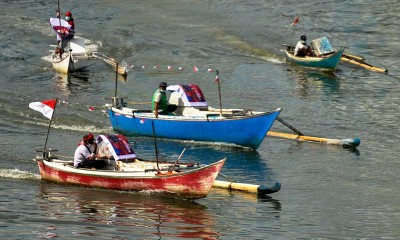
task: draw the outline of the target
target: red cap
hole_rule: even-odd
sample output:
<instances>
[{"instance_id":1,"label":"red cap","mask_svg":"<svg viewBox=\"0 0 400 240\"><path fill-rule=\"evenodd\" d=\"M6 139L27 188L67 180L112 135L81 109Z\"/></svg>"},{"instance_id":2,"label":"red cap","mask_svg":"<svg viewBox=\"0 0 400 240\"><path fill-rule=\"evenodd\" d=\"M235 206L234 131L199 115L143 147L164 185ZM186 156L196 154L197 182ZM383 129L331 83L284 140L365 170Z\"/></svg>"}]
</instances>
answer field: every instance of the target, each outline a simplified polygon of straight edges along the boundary
<instances>
[{"instance_id":1,"label":"red cap","mask_svg":"<svg viewBox=\"0 0 400 240\"><path fill-rule=\"evenodd\" d=\"M67 11L66 14L66 16L72 16L72 13L69 11Z\"/></svg>"},{"instance_id":2,"label":"red cap","mask_svg":"<svg viewBox=\"0 0 400 240\"><path fill-rule=\"evenodd\" d=\"M89 141L94 140L94 137L92 133L88 133L90 134L86 134L83 138L84 141Z\"/></svg>"}]
</instances>

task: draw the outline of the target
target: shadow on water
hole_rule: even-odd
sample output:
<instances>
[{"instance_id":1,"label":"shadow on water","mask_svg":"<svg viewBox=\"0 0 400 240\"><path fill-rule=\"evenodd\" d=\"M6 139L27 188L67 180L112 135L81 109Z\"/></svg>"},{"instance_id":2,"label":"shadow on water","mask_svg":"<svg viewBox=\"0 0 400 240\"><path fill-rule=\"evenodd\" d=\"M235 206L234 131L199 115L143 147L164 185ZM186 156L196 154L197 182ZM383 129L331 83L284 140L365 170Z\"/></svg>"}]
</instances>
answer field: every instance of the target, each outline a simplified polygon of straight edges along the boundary
<instances>
[{"instance_id":1,"label":"shadow on water","mask_svg":"<svg viewBox=\"0 0 400 240\"><path fill-rule=\"evenodd\" d=\"M75 234L77 235L104 236L104 232L112 232L115 228L122 230L121 235L128 236L134 233L135 236L139 236L135 229L140 228L141 233L147 235L152 234L161 238L162 236L167 237L203 238L214 239L218 237L219 233L213 230L214 223L216 216L209 212L205 206L196 202L164 197L160 195L147 193L127 192L112 191L79 187L60 185L44 182L40 184L40 192L37 196L38 205L46 219L42 221L53 225L55 229L58 224L65 224L65 220L70 221L70 224L78 225L80 229Z\"/></svg>"}]
</instances>

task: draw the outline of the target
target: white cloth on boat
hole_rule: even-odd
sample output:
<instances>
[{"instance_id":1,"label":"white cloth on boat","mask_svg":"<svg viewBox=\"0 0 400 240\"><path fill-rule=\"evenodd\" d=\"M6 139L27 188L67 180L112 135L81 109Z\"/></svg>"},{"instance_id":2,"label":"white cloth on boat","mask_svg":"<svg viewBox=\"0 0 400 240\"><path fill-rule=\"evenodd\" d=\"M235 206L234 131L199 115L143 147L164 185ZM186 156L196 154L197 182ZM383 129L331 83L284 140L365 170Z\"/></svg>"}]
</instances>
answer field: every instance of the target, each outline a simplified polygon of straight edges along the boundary
<instances>
[{"instance_id":1,"label":"white cloth on boat","mask_svg":"<svg viewBox=\"0 0 400 240\"><path fill-rule=\"evenodd\" d=\"M170 104L174 104L178 106L193 107L207 107L208 105L204 96L200 88L195 84L188 84L186 85L171 85L167 87L168 91L172 92L169 101Z\"/></svg>"},{"instance_id":2,"label":"white cloth on boat","mask_svg":"<svg viewBox=\"0 0 400 240\"><path fill-rule=\"evenodd\" d=\"M113 134L109 135L100 135L96 138L97 144L97 157L102 158L111 158L111 157L115 160L131 159L135 159L136 155L133 150L129 143L127 138L121 134Z\"/></svg>"}]
</instances>

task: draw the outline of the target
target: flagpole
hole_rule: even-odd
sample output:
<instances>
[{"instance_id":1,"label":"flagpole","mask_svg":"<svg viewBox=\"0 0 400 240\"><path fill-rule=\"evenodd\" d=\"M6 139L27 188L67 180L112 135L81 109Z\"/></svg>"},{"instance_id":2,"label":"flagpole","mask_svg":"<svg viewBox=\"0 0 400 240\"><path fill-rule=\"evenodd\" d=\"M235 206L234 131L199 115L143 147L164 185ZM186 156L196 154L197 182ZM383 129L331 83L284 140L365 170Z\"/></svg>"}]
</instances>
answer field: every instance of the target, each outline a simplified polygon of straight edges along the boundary
<instances>
[{"instance_id":1,"label":"flagpole","mask_svg":"<svg viewBox=\"0 0 400 240\"><path fill-rule=\"evenodd\" d=\"M293 26L293 29L291 37L289 44L290 47L292 44L292 40L295 29L295 26Z\"/></svg>"},{"instance_id":2,"label":"flagpole","mask_svg":"<svg viewBox=\"0 0 400 240\"><path fill-rule=\"evenodd\" d=\"M292 44L292 40L295 29L295 27L299 21L299 19L297 16L291 25L292 27L293 25L293 29L291 37L289 44L290 47Z\"/></svg>"},{"instance_id":3,"label":"flagpole","mask_svg":"<svg viewBox=\"0 0 400 240\"><path fill-rule=\"evenodd\" d=\"M119 65L117 61L116 63L116 71L115 86L115 100L117 97L117 93L118 79L118 67Z\"/></svg>"},{"instance_id":4,"label":"flagpole","mask_svg":"<svg viewBox=\"0 0 400 240\"><path fill-rule=\"evenodd\" d=\"M220 71L216 70L217 74L217 80L216 78L218 86L219 99L220 113L221 118L222 116L222 107L221 92L220 85L219 76L219 72Z\"/></svg>"},{"instance_id":5,"label":"flagpole","mask_svg":"<svg viewBox=\"0 0 400 240\"><path fill-rule=\"evenodd\" d=\"M43 150L43 157L44 159L46 154L47 154L46 150L48 139L50 129L54 113L55 113L56 108L58 100L58 98L56 98L56 104L55 104L53 112L49 122L47 133L47 134L44 147Z\"/></svg>"},{"instance_id":6,"label":"flagpole","mask_svg":"<svg viewBox=\"0 0 400 240\"><path fill-rule=\"evenodd\" d=\"M59 20L59 25L60 29L61 29L61 16L60 5L59 0L58 0L58 4ZM59 32L60 38L60 50L63 50L62 48L63 42L62 37L61 30L60 30L60 34ZM60 57L62 60L62 56L63 52L61 51L60 52Z\"/></svg>"}]
</instances>

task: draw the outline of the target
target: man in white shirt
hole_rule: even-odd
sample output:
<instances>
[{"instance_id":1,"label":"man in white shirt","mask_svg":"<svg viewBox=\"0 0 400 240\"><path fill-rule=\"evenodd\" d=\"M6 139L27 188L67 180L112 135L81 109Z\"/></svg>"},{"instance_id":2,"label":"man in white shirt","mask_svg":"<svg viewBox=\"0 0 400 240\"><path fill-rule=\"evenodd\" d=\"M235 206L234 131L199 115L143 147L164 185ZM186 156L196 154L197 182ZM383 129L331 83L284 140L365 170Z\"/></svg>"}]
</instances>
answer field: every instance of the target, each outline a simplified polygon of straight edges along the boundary
<instances>
[{"instance_id":1,"label":"man in white shirt","mask_svg":"<svg viewBox=\"0 0 400 240\"><path fill-rule=\"evenodd\" d=\"M300 37L300 41L297 42L294 52L294 55L299 57L312 56L312 51L311 46L308 46L307 43L307 39L305 35L303 35Z\"/></svg>"},{"instance_id":2,"label":"man in white shirt","mask_svg":"<svg viewBox=\"0 0 400 240\"><path fill-rule=\"evenodd\" d=\"M79 143L74 155L74 167L79 168L93 168L100 169L106 166L107 165L105 161L101 160L95 160L96 158L96 153L97 147L93 134L89 133L84 136L82 141Z\"/></svg>"}]
</instances>

